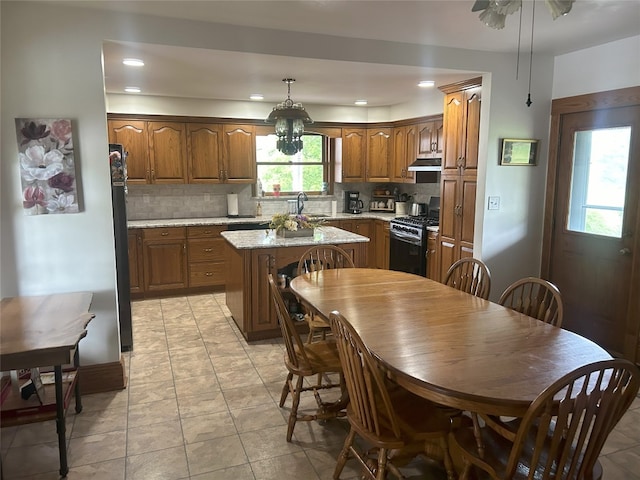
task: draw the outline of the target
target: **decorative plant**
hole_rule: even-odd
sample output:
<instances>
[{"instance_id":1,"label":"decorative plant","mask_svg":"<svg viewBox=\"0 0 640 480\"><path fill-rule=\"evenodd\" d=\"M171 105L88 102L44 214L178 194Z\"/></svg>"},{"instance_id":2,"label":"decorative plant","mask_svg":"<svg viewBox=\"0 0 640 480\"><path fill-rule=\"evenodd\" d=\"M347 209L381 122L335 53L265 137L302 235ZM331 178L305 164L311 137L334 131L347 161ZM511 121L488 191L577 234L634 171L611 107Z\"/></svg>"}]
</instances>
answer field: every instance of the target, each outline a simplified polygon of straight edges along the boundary
<instances>
[{"instance_id":1,"label":"decorative plant","mask_svg":"<svg viewBox=\"0 0 640 480\"><path fill-rule=\"evenodd\" d=\"M312 229L319 226L323 223L322 220L312 220L308 217L304 215L291 215L287 213L278 213L273 216L269 225L269 229L275 229L277 233L283 230L294 231L301 229Z\"/></svg>"}]
</instances>

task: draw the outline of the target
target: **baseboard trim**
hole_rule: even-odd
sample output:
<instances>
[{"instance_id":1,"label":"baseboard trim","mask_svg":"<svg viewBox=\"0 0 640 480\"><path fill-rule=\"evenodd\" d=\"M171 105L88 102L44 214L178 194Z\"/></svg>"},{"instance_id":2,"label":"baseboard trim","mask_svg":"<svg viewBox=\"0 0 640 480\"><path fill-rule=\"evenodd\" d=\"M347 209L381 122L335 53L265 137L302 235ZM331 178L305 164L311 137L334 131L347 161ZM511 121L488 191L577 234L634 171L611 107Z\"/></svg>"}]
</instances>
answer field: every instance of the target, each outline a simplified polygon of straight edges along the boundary
<instances>
[{"instance_id":1,"label":"baseboard trim","mask_svg":"<svg viewBox=\"0 0 640 480\"><path fill-rule=\"evenodd\" d=\"M93 365L80 366L80 375L79 377L81 394L87 394L96 393L126 389L127 383L127 378L125 374L124 363L122 355L120 361Z\"/></svg>"}]
</instances>

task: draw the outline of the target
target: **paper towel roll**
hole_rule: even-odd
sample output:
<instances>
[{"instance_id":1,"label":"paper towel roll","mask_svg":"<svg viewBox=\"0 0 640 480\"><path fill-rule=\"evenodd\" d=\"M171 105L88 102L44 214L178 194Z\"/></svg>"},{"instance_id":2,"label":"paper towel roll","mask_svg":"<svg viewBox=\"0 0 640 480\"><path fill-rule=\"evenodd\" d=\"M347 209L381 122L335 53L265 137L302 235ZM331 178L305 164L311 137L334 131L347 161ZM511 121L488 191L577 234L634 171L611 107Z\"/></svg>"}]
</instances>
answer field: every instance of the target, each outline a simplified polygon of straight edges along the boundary
<instances>
[{"instance_id":1,"label":"paper towel roll","mask_svg":"<svg viewBox=\"0 0 640 480\"><path fill-rule=\"evenodd\" d=\"M331 205L331 213L332 217L336 217L337 215L337 202L336 200L332 200Z\"/></svg>"},{"instance_id":2,"label":"paper towel roll","mask_svg":"<svg viewBox=\"0 0 640 480\"><path fill-rule=\"evenodd\" d=\"M237 194L227 194L227 214L230 216L237 216L238 214L238 198Z\"/></svg>"}]
</instances>

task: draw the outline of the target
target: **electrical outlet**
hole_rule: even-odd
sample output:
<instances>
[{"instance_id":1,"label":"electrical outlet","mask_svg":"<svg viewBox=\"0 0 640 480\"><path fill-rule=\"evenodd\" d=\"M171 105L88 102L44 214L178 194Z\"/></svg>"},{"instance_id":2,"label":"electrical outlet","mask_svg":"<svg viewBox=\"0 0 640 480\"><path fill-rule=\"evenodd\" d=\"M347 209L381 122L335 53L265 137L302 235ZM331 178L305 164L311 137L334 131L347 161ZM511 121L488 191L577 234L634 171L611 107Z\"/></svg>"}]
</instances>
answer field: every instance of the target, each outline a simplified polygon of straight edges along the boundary
<instances>
[{"instance_id":1,"label":"electrical outlet","mask_svg":"<svg viewBox=\"0 0 640 480\"><path fill-rule=\"evenodd\" d=\"M488 199L488 210L499 210L500 208L500 197L498 196L489 196Z\"/></svg>"}]
</instances>

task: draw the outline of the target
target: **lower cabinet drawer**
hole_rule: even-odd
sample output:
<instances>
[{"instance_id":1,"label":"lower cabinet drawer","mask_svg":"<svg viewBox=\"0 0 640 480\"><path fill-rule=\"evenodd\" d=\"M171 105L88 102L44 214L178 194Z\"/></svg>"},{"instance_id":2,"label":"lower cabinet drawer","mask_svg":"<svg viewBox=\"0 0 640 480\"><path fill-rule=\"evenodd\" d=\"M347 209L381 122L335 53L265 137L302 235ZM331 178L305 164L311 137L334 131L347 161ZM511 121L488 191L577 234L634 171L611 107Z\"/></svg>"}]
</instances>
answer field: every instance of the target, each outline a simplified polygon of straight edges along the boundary
<instances>
[{"instance_id":1,"label":"lower cabinet drawer","mask_svg":"<svg viewBox=\"0 0 640 480\"><path fill-rule=\"evenodd\" d=\"M189 264L189 287L225 285L225 262L207 262L205 263L201 263Z\"/></svg>"}]
</instances>

